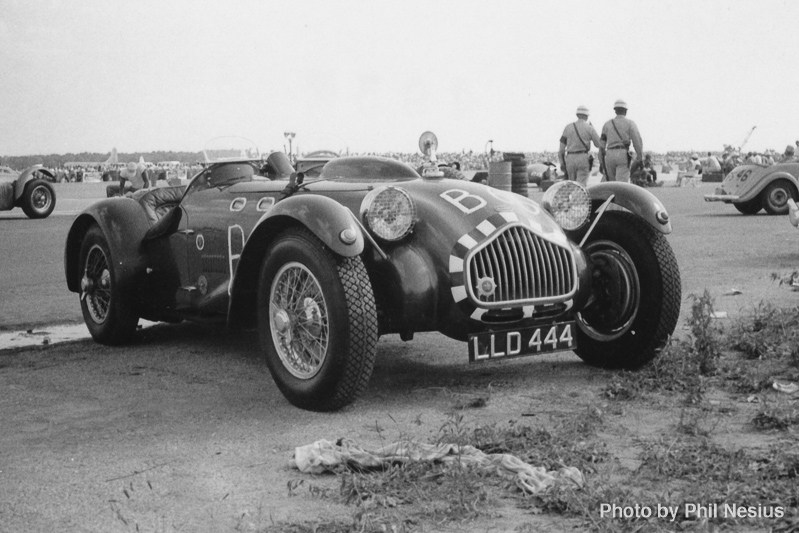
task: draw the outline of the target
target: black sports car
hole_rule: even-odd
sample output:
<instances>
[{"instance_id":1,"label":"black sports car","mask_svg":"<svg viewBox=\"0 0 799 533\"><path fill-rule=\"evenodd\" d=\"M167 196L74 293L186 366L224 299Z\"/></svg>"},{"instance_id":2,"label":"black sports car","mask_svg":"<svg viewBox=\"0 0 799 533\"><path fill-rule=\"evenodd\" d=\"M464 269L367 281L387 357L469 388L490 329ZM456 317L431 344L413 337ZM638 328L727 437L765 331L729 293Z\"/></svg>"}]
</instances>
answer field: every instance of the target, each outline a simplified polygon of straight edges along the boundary
<instances>
[{"instance_id":1,"label":"black sports car","mask_svg":"<svg viewBox=\"0 0 799 533\"><path fill-rule=\"evenodd\" d=\"M681 293L679 269L666 235L672 230L665 207L648 191L626 183L604 183L587 189L570 180L556 183L546 193L540 205L528 198L467 181L442 178L435 168L422 176L403 162L379 157L339 157L330 159L313 180L294 170L285 154L276 151L263 160L254 148L234 149L230 140L219 150L206 149L207 166L184 187L159 188L97 202L76 218L66 240L65 267L69 290L79 293L84 319L96 342L119 345L133 339L139 318L166 322L193 320L224 323L233 328L256 328L273 378L289 402L308 410L336 410L354 401L367 388L379 335L396 334L410 341L416 332L435 331L465 342L464 356L475 362L572 349L587 363L601 367L635 369L651 361L666 343L677 322Z\"/></svg>"}]
</instances>

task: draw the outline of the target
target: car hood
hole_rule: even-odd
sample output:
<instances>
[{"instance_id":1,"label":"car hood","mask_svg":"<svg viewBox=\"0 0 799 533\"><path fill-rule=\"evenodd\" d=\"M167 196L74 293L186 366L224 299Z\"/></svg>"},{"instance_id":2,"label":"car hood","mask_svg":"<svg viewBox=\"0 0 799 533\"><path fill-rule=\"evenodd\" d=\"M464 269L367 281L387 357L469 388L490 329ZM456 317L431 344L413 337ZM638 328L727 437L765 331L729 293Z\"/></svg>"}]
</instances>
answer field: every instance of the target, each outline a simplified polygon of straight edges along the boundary
<instances>
[{"instance_id":1,"label":"car hood","mask_svg":"<svg viewBox=\"0 0 799 533\"><path fill-rule=\"evenodd\" d=\"M363 199L367 193L380 187L396 187L406 190L413 199L417 209L418 223L443 236L454 244L464 237L467 242L479 242L493 236L495 230L506 225L519 225L531 230L542 238L560 246L568 247L568 240L564 232L547 211L536 202L518 194L462 180L417 178L409 180L386 181L366 183L321 181L308 184L305 188L307 192L329 196L346 205L360 220Z\"/></svg>"}]
</instances>

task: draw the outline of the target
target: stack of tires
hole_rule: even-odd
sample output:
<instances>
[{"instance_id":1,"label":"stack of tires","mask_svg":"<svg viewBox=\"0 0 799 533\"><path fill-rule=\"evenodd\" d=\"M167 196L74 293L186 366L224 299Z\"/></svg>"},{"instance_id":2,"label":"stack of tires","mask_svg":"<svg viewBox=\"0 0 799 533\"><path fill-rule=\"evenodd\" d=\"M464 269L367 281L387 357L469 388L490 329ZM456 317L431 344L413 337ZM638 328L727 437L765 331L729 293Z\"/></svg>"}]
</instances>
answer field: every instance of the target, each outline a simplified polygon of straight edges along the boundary
<instances>
[{"instance_id":1,"label":"stack of tires","mask_svg":"<svg viewBox=\"0 0 799 533\"><path fill-rule=\"evenodd\" d=\"M528 196L528 179L527 164L523 153L504 152L502 160L511 162L511 191L526 197Z\"/></svg>"}]
</instances>

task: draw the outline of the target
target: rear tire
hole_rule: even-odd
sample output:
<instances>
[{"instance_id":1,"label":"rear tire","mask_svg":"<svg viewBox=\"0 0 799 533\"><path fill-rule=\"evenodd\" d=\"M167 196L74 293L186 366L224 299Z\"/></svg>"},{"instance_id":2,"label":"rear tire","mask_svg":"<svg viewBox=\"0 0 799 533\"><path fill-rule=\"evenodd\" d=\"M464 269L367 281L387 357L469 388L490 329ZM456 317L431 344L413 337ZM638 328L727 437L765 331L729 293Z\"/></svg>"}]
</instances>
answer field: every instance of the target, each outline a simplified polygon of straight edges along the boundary
<instances>
[{"instance_id":1,"label":"rear tire","mask_svg":"<svg viewBox=\"0 0 799 533\"><path fill-rule=\"evenodd\" d=\"M303 228L294 228L282 233L268 251L260 273L258 288L258 324L260 340L270 372L279 389L292 404L303 409L317 411L334 411L352 403L365 391L373 369L378 333L375 301L367 272L360 257L343 257L333 254L319 239Z\"/></svg>"},{"instance_id":2,"label":"rear tire","mask_svg":"<svg viewBox=\"0 0 799 533\"><path fill-rule=\"evenodd\" d=\"M799 195L791 183L784 179L779 179L769 184L762 192L762 204L767 213L771 215L784 215L788 213L788 199L792 198L799 201Z\"/></svg>"},{"instance_id":3,"label":"rear tire","mask_svg":"<svg viewBox=\"0 0 799 533\"><path fill-rule=\"evenodd\" d=\"M114 269L114 262L105 236L100 228L94 224L88 231L81 245L80 257L81 287L81 307L85 323L95 342L107 345L122 345L130 342L135 332L139 318L133 310L132 299L128 297L120 290Z\"/></svg>"},{"instance_id":4,"label":"rear tire","mask_svg":"<svg viewBox=\"0 0 799 533\"><path fill-rule=\"evenodd\" d=\"M53 187L49 182L39 179L35 179L26 183L20 202L24 213L31 219L45 218L49 216L54 209L56 201L56 195Z\"/></svg>"},{"instance_id":5,"label":"rear tire","mask_svg":"<svg viewBox=\"0 0 799 533\"><path fill-rule=\"evenodd\" d=\"M679 270L674 254L664 235L638 216L628 212L610 211L604 214L595 227L583 249L591 258L594 267L592 280L594 301L577 314L577 355L590 365L606 368L634 370L643 366L655 358L668 341L676 326L679 314L681 298L681 284Z\"/></svg>"}]
</instances>

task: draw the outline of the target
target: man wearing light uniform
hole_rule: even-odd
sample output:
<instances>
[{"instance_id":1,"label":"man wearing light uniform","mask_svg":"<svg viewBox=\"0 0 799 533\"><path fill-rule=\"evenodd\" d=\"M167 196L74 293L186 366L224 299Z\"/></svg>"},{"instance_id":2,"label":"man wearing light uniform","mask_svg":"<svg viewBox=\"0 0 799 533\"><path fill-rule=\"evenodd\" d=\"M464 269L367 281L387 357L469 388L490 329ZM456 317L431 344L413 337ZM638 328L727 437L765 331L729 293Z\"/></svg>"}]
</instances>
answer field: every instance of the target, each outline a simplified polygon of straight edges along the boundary
<instances>
[{"instance_id":1,"label":"man wearing light uniform","mask_svg":"<svg viewBox=\"0 0 799 533\"><path fill-rule=\"evenodd\" d=\"M561 170L565 172L570 180L586 185L592 165L589 161L591 141L595 147L599 147L600 140L596 130L588 121L589 109L582 105L577 108L576 113L578 120L566 126L560 139L559 157L561 164Z\"/></svg>"},{"instance_id":2,"label":"man wearing light uniform","mask_svg":"<svg viewBox=\"0 0 799 533\"><path fill-rule=\"evenodd\" d=\"M616 113L616 117L607 122L603 127L600 139L600 160L604 160L605 177L609 181L630 181L630 167L629 150L631 143L635 150L635 157L640 162L643 157L643 149L642 140L636 124L631 120L626 118L628 106L624 100L617 100L614 104L614 109Z\"/></svg>"}]
</instances>

